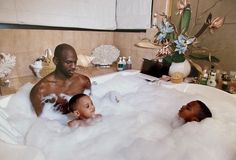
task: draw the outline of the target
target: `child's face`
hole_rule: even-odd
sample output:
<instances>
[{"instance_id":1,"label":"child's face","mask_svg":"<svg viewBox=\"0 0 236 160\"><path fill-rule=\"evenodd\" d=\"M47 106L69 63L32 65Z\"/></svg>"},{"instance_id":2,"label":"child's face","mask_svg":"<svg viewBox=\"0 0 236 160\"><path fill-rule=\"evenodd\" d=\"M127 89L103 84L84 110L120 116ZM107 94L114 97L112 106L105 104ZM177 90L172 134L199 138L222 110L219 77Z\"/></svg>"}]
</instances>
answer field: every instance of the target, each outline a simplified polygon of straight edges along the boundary
<instances>
[{"instance_id":1,"label":"child's face","mask_svg":"<svg viewBox=\"0 0 236 160\"><path fill-rule=\"evenodd\" d=\"M198 116L198 114L201 110L200 104L196 101L192 101L187 104L183 106L182 107L179 111L179 116L185 120L185 122L195 121L199 121L197 114Z\"/></svg>"},{"instance_id":2,"label":"child's face","mask_svg":"<svg viewBox=\"0 0 236 160\"><path fill-rule=\"evenodd\" d=\"M94 114L95 112L95 108L92 101L89 96L84 96L82 97L78 100L77 100L75 104L76 106L75 105L76 110L73 112L82 119L86 119L91 118Z\"/></svg>"}]
</instances>

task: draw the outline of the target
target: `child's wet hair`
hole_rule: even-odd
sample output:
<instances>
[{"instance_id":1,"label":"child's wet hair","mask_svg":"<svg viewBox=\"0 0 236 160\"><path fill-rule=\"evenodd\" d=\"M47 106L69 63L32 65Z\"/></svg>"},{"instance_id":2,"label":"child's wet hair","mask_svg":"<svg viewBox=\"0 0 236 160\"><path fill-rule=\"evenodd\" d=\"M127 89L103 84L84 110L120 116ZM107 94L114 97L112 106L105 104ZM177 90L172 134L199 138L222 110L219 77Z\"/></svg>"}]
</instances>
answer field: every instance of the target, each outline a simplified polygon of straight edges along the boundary
<instances>
[{"instance_id":1,"label":"child's wet hair","mask_svg":"<svg viewBox=\"0 0 236 160\"><path fill-rule=\"evenodd\" d=\"M212 117L212 114L208 107L207 108L206 104L199 100L196 100L200 106L201 108L201 110L197 116L198 116L199 121L200 121L206 118L211 117Z\"/></svg>"},{"instance_id":2,"label":"child's wet hair","mask_svg":"<svg viewBox=\"0 0 236 160\"><path fill-rule=\"evenodd\" d=\"M74 95L69 101L69 109L72 113L75 109L75 105L76 101L85 96L87 96L87 95L83 93L81 93Z\"/></svg>"}]
</instances>

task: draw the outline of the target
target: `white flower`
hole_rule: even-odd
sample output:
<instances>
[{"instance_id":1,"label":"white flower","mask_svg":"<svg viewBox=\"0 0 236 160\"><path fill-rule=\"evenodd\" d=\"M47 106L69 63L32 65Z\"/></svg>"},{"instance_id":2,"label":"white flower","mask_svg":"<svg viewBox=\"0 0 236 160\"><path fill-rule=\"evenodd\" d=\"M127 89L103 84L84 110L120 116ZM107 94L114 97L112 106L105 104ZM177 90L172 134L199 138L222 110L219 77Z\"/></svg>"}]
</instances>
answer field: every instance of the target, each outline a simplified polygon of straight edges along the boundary
<instances>
[{"instance_id":1,"label":"white flower","mask_svg":"<svg viewBox=\"0 0 236 160\"><path fill-rule=\"evenodd\" d=\"M174 32L174 28L170 22L166 20L168 19L164 18L159 28L161 30L157 33L156 37L157 35L157 40L162 42L163 41L164 41L168 33L170 33Z\"/></svg>"},{"instance_id":2,"label":"white flower","mask_svg":"<svg viewBox=\"0 0 236 160\"><path fill-rule=\"evenodd\" d=\"M0 78L3 78L10 74L11 70L12 70L16 63L16 57L14 56L9 55L11 54L0 53Z\"/></svg>"},{"instance_id":3,"label":"white flower","mask_svg":"<svg viewBox=\"0 0 236 160\"><path fill-rule=\"evenodd\" d=\"M187 37L181 34L182 35L179 35L177 40L173 41L177 44L176 45L175 51L178 51L180 55L181 54L184 54L186 52L188 45L192 44L195 40L196 39L195 37L191 38L187 38Z\"/></svg>"}]
</instances>

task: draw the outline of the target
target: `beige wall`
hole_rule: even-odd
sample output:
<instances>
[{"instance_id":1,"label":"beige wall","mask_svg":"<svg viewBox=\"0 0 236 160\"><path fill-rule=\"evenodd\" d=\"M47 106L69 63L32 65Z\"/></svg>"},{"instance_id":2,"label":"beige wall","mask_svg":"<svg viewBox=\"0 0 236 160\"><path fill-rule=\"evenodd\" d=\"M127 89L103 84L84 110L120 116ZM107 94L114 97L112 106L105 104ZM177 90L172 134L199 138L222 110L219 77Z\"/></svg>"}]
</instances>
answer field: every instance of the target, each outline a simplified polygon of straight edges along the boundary
<instances>
[{"instance_id":1,"label":"beige wall","mask_svg":"<svg viewBox=\"0 0 236 160\"><path fill-rule=\"evenodd\" d=\"M143 58L154 59L155 57L155 50L142 48L135 46L135 44L139 42L143 39L146 38L146 33L144 32L137 33L131 32L117 32L115 33L114 34L114 44L121 50L121 54L127 57L130 56L132 57L133 61L133 68L136 69L140 69L142 64ZM153 0L153 13L161 13L165 12L166 0ZM158 21L161 21L161 17L159 15L158 17Z\"/></svg>"},{"instance_id":2,"label":"beige wall","mask_svg":"<svg viewBox=\"0 0 236 160\"><path fill-rule=\"evenodd\" d=\"M142 32L138 33L126 32L117 32L115 33L114 34L114 44L120 49L122 57L123 56L127 56L125 57L131 56L133 64L133 68L136 69L140 69L142 62L143 58L146 58L151 59L155 58L155 54L153 50L151 49L146 49L138 47L135 46L135 44L139 42L144 38L146 34Z\"/></svg>"},{"instance_id":3,"label":"beige wall","mask_svg":"<svg viewBox=\"0 0 236 160\"><path fill-rule=\"evenodd\" d=\"M213 17L218 16L226 16L225 23L223 27L218 30L212 35L208 33L199 40L206 46L213 51L213 54L217 56L221 61L221 65L224 70L232 70L236 71L236 43L235 39L236 35L236 4L235 0L222 0L224 1L219 1L216 5L211 11L213 15ZM217 1L215 0L210 0L206 1L204 0L200 0L198 4L197 16L199 17L200 14L215 3ZM196 19L196 23L199 24L197 25L202 24L203 20L204 19L198 18L200 19Z\"/></svg>"},{"instance_id":4,"label":"beige wall","mask_svg":"<svg viewBox=\"0 0 236 160\"><path fill-rule=\"evenodd\" d=\"M206 19L206 18L210 12L213 14L213 18L219 16L226 17L224 25L213 34L207 31L197 39L201 46L206 47L210 50L212 54L219 58L221 62L219 67L223 70L230 71L236 71L236 43L235 39L236 35L236 6L235 0L191 0L192 14L191 25L188 35L192 35L196 34ZM172 19L175 24L177 24L178 20L177 16L173 13L176 13L176 5L175 5L177 0L174 0L172 13ZM208 12L204 12L211 7L213 7Z\"/></svg>"},{"instance_id":5,"label":"beige wall","mask_svg":"<svg viewBox=\"0 0 236 160\"><path fill-rule=\"evenodd\" d=\"M136 69L140 69L142 62L142 58L155 58L154 50L136 47L135 44L145 37L145 32L136 33L138 32L113 32L79 31L51 30L17 29L0 29L0 52L13 53L17 58L17 64L10 76L13 77L32 75L32 73L28 67L38 56L42 55L44 50L48 48L54 49L56 45L63 42L68 43L75 47L77 53L89 55L94 48L102 44L113 44L119 48L122 56L131 56L133 61L133 67ZM213 35L208 35L208 33L199 40L203 44L213 50L215 55L220 58L222 68L227 71L232 70L236 70L236 42L234 39L236 36L236 14L235 16L236 4L233 0L225 0L219 2L216 8L213 9L213 15L227 16L225 25ZM191 0L192 6L192 24L197 23L191 32L194 33L198 30L205 18L199 16L207 7L213 4L217 0L211 0L207 1L203 0ZM162 8L165 6L164 0L154 0L154 12L163 12ZM173 5L172 17L173 21L177 21L174 10L176 5L175 0L174 0Z\"/></svg>"},{"instance_id":6,"label":"beige wall","mask_svg":"<svg viewBox=\"0 0 236 160\"><path fill-rule=\"evenodd\" d=\"M32 73L28 66L37 58L43 55L45 49L50 48L54 51L54 49L58 44L63 43L67 43L72 45L76 50L78 54L83 54L90 55L92 50L96 47L102 44L113 44L113 32L106 32L84 31L72 31L52 30L18 29L0 29L0 52L10 53L16 56L16 66L11 73L10 77L19 77L23 76L32 75Z\"/></svg>"},{"instance_id":7,"label":"beige wall","mask_svg":"<svg viewBox=\"0 0 236 160\"><path fill-rule=\"evenodd\" d=\"M90 55L92 50L96 47L102 44L112 44L118 47L121 51L121 55L126 56L132 56L133 63L134 69L140 69L142 61L142 58L154 58L155 55L152 49L146 49L138 48L133 45L138 42L145 37L145 33L125 32L107 32L85 31L76 31L54 30L27 29L0 29L0 52L4 52L14 54L17 60L16 62L16 66L11 73L9 77L19 77L23 76L32 75L32 73L28 66L37 58L42 55L45 49L50 48L54 51L54 48L59 44L64 42L70 44L75 47L77 53L82 54ZM158 0L154 0L154 6L155 12L161 8L164 4L163 0L159 0L161 3L157 2Z\"/></svg>"}]
</instances>

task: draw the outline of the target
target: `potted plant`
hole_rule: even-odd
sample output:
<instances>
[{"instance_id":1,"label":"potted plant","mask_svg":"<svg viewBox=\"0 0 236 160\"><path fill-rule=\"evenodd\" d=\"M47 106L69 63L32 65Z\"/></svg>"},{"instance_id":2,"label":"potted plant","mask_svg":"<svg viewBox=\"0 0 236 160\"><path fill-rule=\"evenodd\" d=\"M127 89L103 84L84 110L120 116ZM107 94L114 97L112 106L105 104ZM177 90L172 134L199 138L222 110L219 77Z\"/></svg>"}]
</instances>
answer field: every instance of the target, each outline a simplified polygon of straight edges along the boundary
<instances>
[{"instance_id":1,"label":"potted plant","mask_svg":"<svg viewBox=\"0 0 236 160\"><path fill-rule=\"evenodd\" d=\"M203 48L195 47L195 43L198 37L202 35L207 29L214 30L219 28L223 25L224 21L224 17L219 17L213 18L211 13L208 15L206 20L200 29L196 34L192 36L188 35L187 31L188 31L190 23L191 17L191 8L190 3L186 0L178 0L177 5L178 10L178 14L181 16L178 27L171 23L170 17L168 17L164 14L160 15L163 17L162 21L154 38L154 44L161 47L157 51L157 59L162 59L172 64L171 65L169 71L170 76L177 71L183 73L184 78L190 73L191 67L190 63L200 72L202 73L202 68L196 63L191 60L193 59L212 61L219 62L219 61L215 56L201 54L197 52Z\"/></svg>"}]
</instances>

